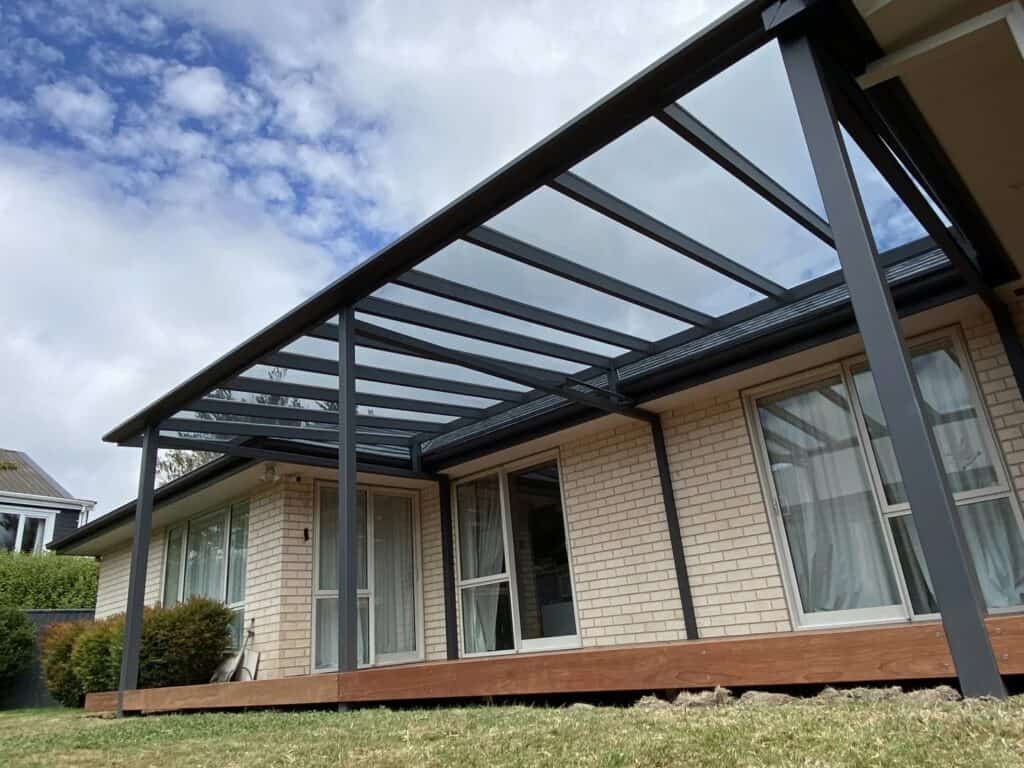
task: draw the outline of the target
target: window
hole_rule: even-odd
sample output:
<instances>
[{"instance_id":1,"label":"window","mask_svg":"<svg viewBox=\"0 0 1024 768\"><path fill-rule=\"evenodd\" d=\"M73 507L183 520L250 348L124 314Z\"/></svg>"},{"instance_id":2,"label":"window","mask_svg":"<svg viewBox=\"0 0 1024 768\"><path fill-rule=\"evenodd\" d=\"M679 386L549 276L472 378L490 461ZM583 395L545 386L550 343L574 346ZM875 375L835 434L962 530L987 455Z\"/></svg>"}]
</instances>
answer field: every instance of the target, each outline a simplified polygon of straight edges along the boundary
<instances>
[{"instance_id":1,"label":"window","mask_svg":"<svg viewBox=\"0 0 1024 768\"><path fill-rule=\"evenodd\" d=\"M454 489L458 544L458 592L461 615L461 637L464 655L576 646L578 642L570 564L557 463L553 460L494 472L458 484Z\"/></svg>"},{"instance_id":2,"label":"window","mask_svg":"<svg viewBox=\"0 0 1024 768\"><path fill-rule=\"evenodd\" d=\"M754 393L747 405L758 441L766 489L773 504L772 521L797 623L809 626L934 615L937 610L929 576L880 403L864 357ZM1024 551L1019 510L987 422L959 339L947 333L912 345L912 365L961 520L983 595L990 610L1018 608L1024 603Z\"/></svg>"},{"instance_id":3,"label":"window","mask_svg":"<svg viewBox=\"0 0 1024 768\"><path fill-rule=\"evenodd\" d=\"M11 507L0 507L0 550L32 554L41 554L45 552L45 545L52 537L55 514L42 511L37 512Z\"/></svg>"},{"instance_id":4,"label":"window","mask_svg":"<svg viewBox=\"0 0 1024 768\"><path fill-rule=\"evenodd\" d=\"M239 647L244 629L245 590L247 555L249 503L242 502L198 516L182 525L168 529L166 536L163 601L164 606L170 606L197 596L224 602L235 614L232 630L234 647Z\"/></svg>"},{"instance_id":5,"label":"window","mask_svg":"<svg viewBox=\"0 0 1024 768\"><path fill-rule=\"evenodd\" d=\"M418 517L415 494L396 490L359 488L357 492L357 657L360 667L421 659ZM336 485L318 485L314 581L314 669L321 670L337 668L338 622L337 603L337 527L338 491Z\"/></svg>"}]
</instances>

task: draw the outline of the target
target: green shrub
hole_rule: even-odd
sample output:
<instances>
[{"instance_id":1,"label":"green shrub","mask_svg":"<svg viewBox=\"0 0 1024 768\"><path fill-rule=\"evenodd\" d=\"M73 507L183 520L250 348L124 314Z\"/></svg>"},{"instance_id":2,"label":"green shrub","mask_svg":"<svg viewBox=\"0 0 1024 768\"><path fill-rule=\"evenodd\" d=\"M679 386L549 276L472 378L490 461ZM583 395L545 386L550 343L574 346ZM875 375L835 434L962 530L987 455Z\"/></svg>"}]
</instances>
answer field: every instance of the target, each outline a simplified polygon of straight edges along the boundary
<instances>
[{"instance_id":1,"label":"green shrub","mask_svg":"<svg viewBox=\"0 0 1024 768\"><path fill-rule=\"evenodd\" d=\"M95 607L98 572L96 561L90 557L73 557L52 555L28 556L16 553L0 552L0 606L5 606L26 609L86 609Z\"/></svg>"},{"instance_id":2,"label":"green shrub","mask_svg":"<svg viewBox=\"0 0 1024 768\"><path fill-rule=\"evenodd\" d=\"M218 602L199 597L171 608L145 608L140 649L139 688L147 688L206 683L230 646L233 612ZM48 631L44 639L43 664L46 684L54 698L67 706L80 706L85 693L115 690L119 685L125 616L117 615L98 622L72 622L56 625Z\"/></svg>"},{"instance_id":3,"label":"green shrub","mask_svg":"<svg viewBox=\"0 0 1024 768\"><path fill-rule=\"evenodd\" d=\"M81 685L83 693L114 690L118 688L123 630L123 617L117 616L88 625L73 643L71 657L71 668Z\"/></svg>"},{"instance_id":4,"label":"green shrub","mask_svg":"<svg viewBox=\"0 0 1024 768\"><path fill-rule=\"evenodd\" d=\"M18 674L31 668L35 639L35 628L23 611L13 608L0 608L0 684L8 683Z\"/></svg>"},{"instance_id":5,"label":"green shrub","mask_svg":"<svg viewBox=\"0 0 1024 768\"><path fill-rule=\"evenodd\" d=\"M65 707L81 707L84 700L84 692L81 682L72 668L72 652L74 643L85 630L92 626L92 622L87 620L54 623L45 628L41 641L41 663L45 684L52 697Z\"/></svg>"}]
</instances>

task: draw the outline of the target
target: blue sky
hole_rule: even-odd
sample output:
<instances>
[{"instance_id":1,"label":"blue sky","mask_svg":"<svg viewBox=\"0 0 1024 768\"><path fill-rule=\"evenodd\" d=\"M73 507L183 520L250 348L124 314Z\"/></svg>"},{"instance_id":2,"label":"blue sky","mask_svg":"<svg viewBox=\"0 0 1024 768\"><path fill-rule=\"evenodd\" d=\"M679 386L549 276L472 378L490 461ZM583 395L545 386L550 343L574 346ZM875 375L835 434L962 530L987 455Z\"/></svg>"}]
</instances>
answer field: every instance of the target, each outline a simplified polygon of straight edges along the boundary
<instances>
[{"instance_id":1,"label":"blue sky","mask_svg":"<svg viewBox=\"0 0 1024 768\"><path fill-rule=\"evenodd\" d=\"M157 0L146 2L6 0L0 8L0 346L0 446L29 451L73 492L107 509L133 495L138 453L100 443L104 432L475 183L727 9L731 1L651 0L640 5L533 0L501 4L440 0L435 3L236 0ZM663 137L637 142L638 131L583 167L629 200L659 189L651 208L668 199L684 203L665 213L680 227L706 228L712 245L794 282L833 268L834 260L727 186L730 182L688 156L654 188L648 179L665 169ZM685 104L813 206L820 207L774 51L690 96ZM584 222L571 225L532 197L504 215L508 229L554 237L553 246L576 249L610 271L624 267L616 242L588 236ZM434 271L463 270L471 282L503 280L538 301L569 300L467 253L453 250L427 262ZM878 179L865 172L862 179L875 227L885 243L900 242L918 231ZM701 276L682 274L665 285L687 285ZM647 320L632 314L621 318L624 328Z\"/></svg>"}]
</instances>

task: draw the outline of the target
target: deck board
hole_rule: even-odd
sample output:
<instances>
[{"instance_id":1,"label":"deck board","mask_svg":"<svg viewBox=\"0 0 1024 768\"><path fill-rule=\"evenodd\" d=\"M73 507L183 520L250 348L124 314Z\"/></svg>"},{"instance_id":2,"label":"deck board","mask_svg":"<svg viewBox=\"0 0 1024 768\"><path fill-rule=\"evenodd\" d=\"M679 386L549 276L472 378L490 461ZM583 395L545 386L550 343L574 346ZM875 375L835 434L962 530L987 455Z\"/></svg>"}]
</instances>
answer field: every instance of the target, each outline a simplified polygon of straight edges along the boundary
<instances>
[{"instance_id":1,"label":"deck board","mask_svg":"<svg viewBox=\"0 0 1024 768\"><path fill-rule=\"evenodd\" d=\"M187 686L125 692L125 711L179 711L319 704L430 700L498 696L628 691L725 686L739 687L831 683L839 684L953 677L952 662L940 622L921 623L850 629L794 632L733 638L601 648L434 662L252 682ZM990 617L987 622L1002 674L1024 674L1024 616ZM86 710L107 711L117 699L108 692L87 696Z\"/></svg>"}]
</instances>

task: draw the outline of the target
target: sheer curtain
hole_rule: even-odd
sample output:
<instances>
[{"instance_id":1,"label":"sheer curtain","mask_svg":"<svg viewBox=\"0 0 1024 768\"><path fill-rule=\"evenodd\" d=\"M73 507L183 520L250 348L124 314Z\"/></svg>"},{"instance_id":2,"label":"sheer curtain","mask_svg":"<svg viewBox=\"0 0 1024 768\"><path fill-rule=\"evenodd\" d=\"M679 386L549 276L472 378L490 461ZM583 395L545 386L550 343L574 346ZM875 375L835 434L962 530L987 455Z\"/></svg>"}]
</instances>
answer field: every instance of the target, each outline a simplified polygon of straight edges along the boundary
<instances>
[{"instance_id":1,"label":"sheer curtain","mask_svg":"<svg viewBox=\"0 0 1024 768\"><path fill-rule=\"evenodd\" d=\"M840 380L835 379L758 403L758 409L804 613L872 608L899 603L897 593L865 467L860 456L846 391Z\"/></svg>"},{"instance_id":2,"label":"sheer curtain","mask_svg":"<svg viewBox=\"0 0 1024 768\"><path fill-rule=\"evenodd\" d=\"M1007 608L1021 605L1024 601L1024 542L1012 508L1008 499L1003 498L964 505L960 510L965 536L975 567L980 587L989 608Z\"/></svg>"},{"instance_id":3,"label":"sheer curtain","mask_svg":"<svg viewBox=\"0 0 1024 768\"><path fill-rule=\"evenodd\" d=\"M457 492L461 575L463 581L501 574L506 571L498 476L489 476L473 482L460 485ZM508 597L508 582L500 584L490 584L466 588L462 593L464 640L467 652L478 652L494 650L506 647L508 641L498 629L506 624L503 612L511 612Z\"/></svg>"},{"instance_id":4,"label":"sheer curtain","mask_svg":"<svg viewBox=\"0 0 1024 768\"><path fill-rule=\"evenodd\" d=\"M414 541L412 502L408 497L374 494L374 563L375 649L378 654L412 653L416 651Z\"/></svg>"},{"instance_id":5,"label":"sheer curtain","mask_svg":"<svg viewBox=\"0 0 1024 768\"><path fill-rule=\"evenodd\" d=\"M194 521L190 526L187 547L184 590L185 600L195 595L219 600L223 600L223 568L225 553L225 542L224 515L222 511L208 518Z\"/></svg>"}]
</instances>

